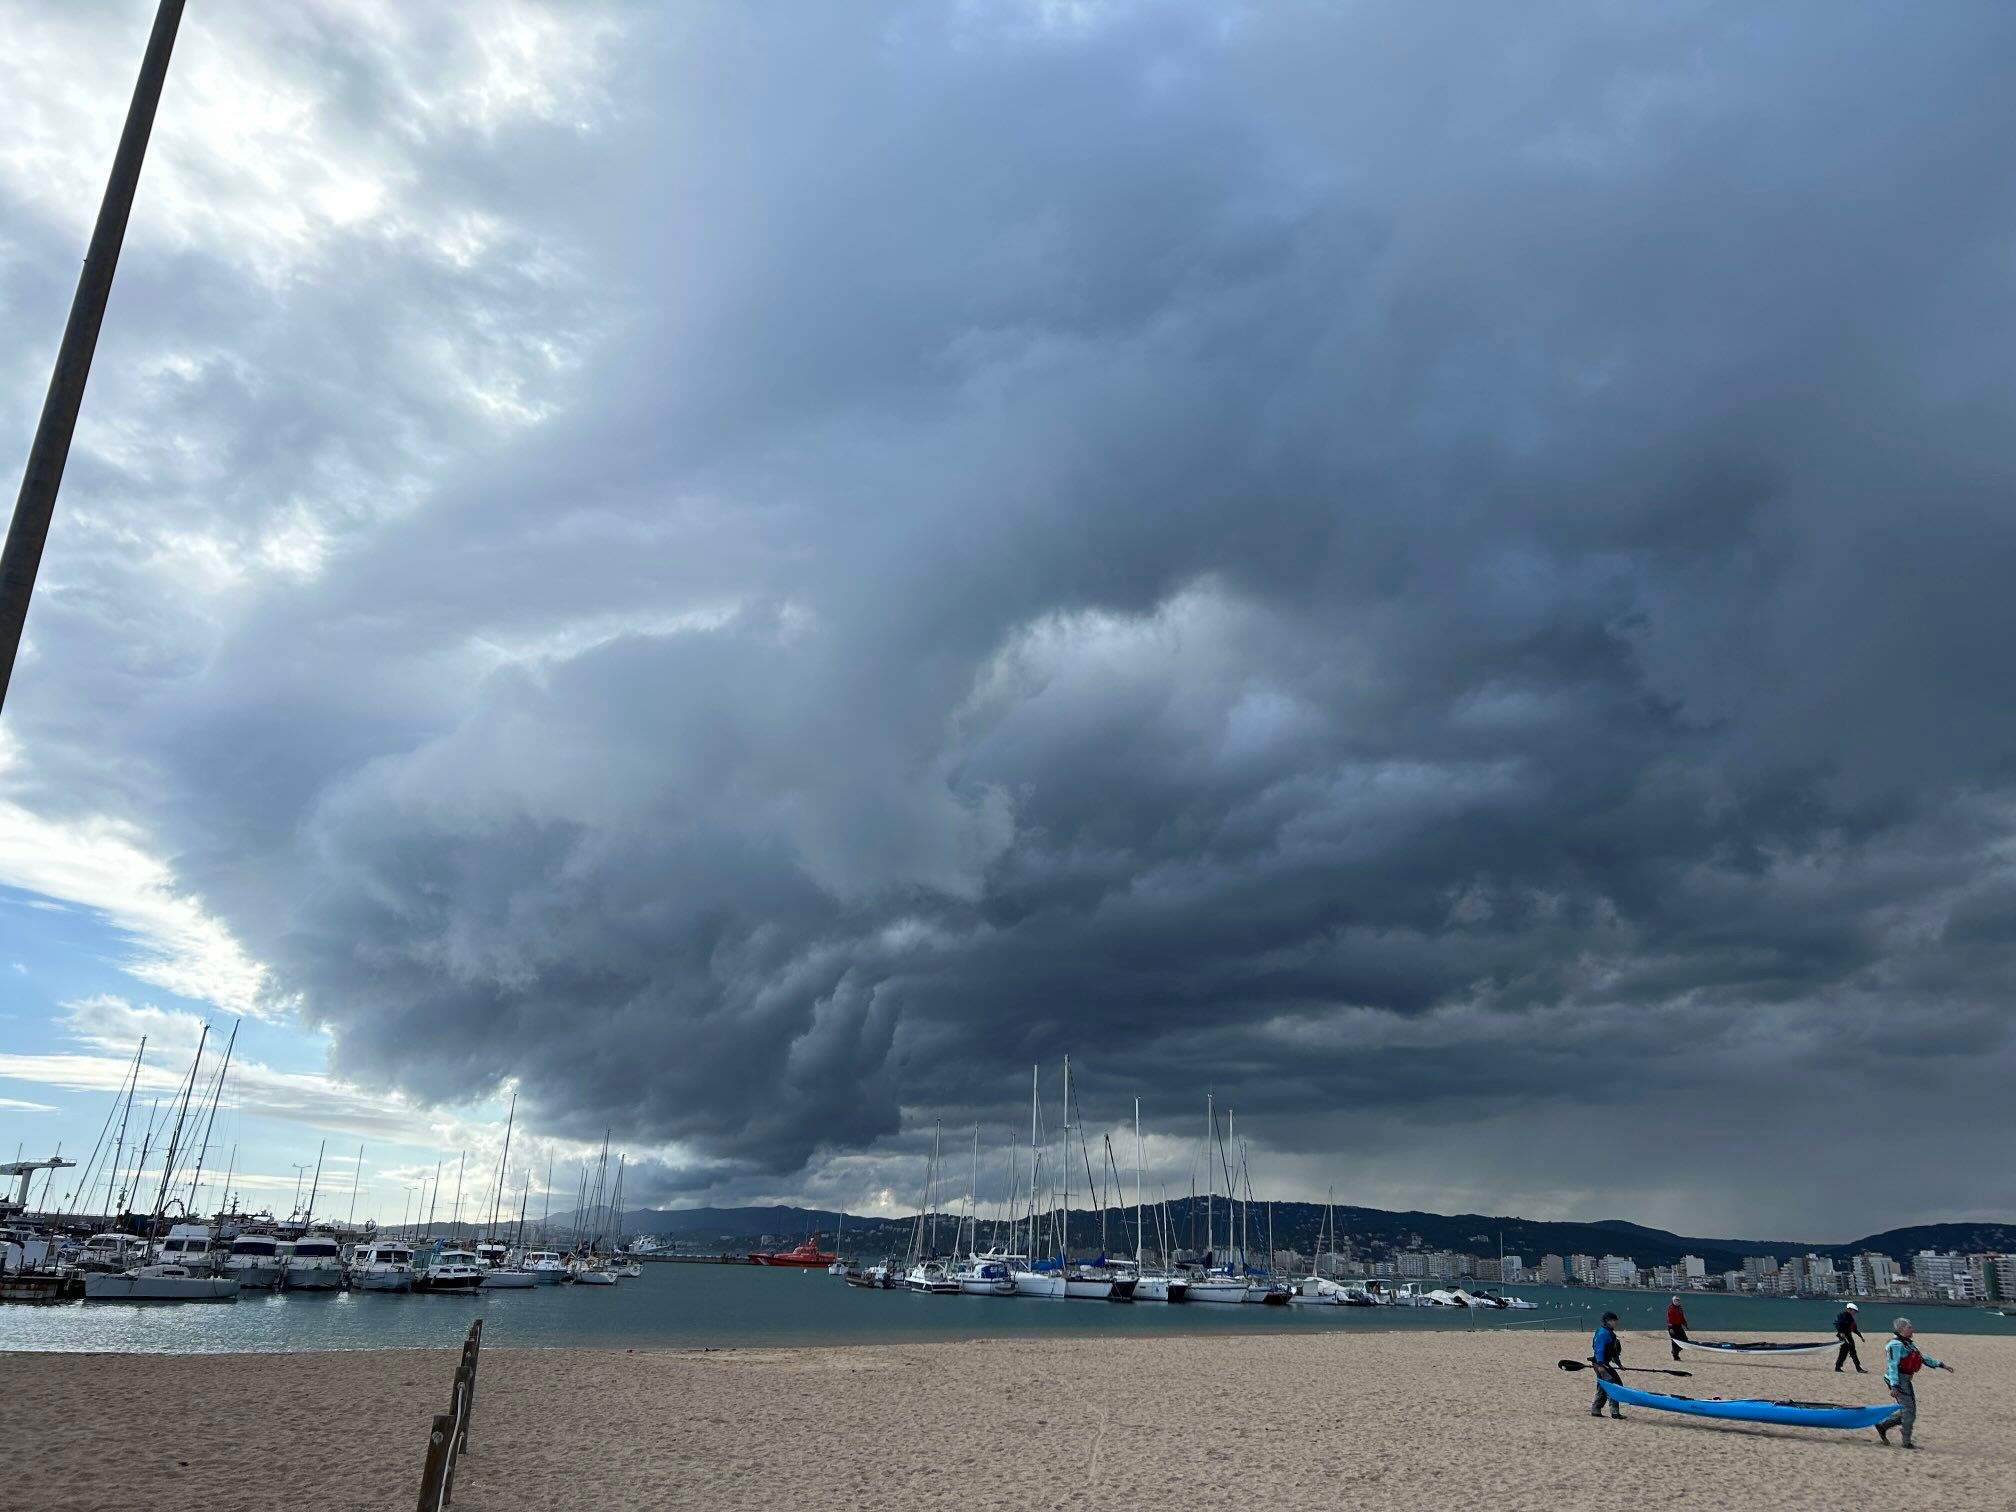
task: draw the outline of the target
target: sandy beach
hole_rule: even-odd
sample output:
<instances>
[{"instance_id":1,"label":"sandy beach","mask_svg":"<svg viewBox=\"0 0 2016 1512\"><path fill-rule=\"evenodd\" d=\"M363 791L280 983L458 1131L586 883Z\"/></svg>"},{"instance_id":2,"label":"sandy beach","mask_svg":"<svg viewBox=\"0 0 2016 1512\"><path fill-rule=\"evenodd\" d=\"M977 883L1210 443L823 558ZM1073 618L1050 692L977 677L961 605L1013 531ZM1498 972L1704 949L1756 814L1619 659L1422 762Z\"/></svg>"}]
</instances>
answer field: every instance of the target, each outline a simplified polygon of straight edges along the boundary
<instances>
[{"instance_id":1,"label":"sandy beach","mask_svg":"<svg viewBox=\"0 0 2016 1512\"><path fill-rule=\"evenodd\" d=\"M1092 1508L1105 1506L1491 1508L2009 1508L2016 1472L2007 1408L2016 1392L2016 1339L1923 1336L1960 1373L1924 1377L1918 1453L1886 1449L1873 1435L1712 1423L1635 1409L1625 1423L1589 1419L1590 1376L1560 1373L1554 1360L1583 1353L1581 1334L1520 1330L1353 1332L1326 1336L1086 1339L724 1351L485 1350L471 1451L460 1471L455 1507L471 1512L642 1507ZM328 1511L411 1505L430 1414L444 1409L455 1355L431 1350L290 1355L0 1355L0 1393L12 1424L8 1503L41 1508L257 1509L268 1512L286 1483ZM1783 1362L1687 1360L1693 1381L1664 1384L1696 1394L1852 1402L1883 1401L1879 1376L1834 1375L1830 1356ZM1629 1336L1626 1363L1666 1365L1658 1340Z\"/></svg>"}]
</instances>

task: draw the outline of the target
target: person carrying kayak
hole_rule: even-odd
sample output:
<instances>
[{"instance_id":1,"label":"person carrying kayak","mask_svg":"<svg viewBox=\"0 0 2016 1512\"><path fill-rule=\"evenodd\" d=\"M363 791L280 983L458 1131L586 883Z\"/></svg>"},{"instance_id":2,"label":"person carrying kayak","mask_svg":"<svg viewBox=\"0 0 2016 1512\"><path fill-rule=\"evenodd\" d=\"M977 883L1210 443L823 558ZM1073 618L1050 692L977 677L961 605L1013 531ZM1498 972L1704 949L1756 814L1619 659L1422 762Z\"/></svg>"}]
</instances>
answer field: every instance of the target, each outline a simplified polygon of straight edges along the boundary
<instances>
[{"instance_id":1,"label":"person carrying kayak","mask_svg":"<svg viewBox=\"0 0 2016 1512\"><path fill-rule=\"evenodd\" d=\"M1909 1319L1900 1317L1894 1321L1892 1339L1887 1342L1885 1379L1894 1400L1898 1403L1899 1412L1875 1427L1879 1435L1887 1445L1891 1427L1901 1428L1902 1448L1915 1449L1912 1439L1916 1419L1915 1376L1924 1367L1952 1372L1952 1366L1922 1353L1913 1340L1913 1328Z\"/></svg>"},{"instance_id":2,"label":"person carrying kayak","mask_svg":"<svg viewBox=\"0 0 2016 1512\"><path fill-rule=\"evenodd\" d=\"M1600 1417L1607 1401L1613 1418L1621 1420L1623 1416L1617 1402L1605 1392L1604 1382L1622 1384L1618 1368L1622 1351L1621 1340L1615 1328L1618 1319L1615 1313L1604 1313L1599 1328L1592 1334L1590 1361L1597 1378L1595 1396L1590 1411L1591 1417Z\"/></svg>"},{"instance_id":3,"label":"person carrying kayak","mask_svg":"<svg viewBox=\"0 0 2016 1512\"><path fill-rule=\"evenodd\" d=\"M1673 1360L1678 1361L1681 1357L1679 1343L1688 1340L1688 1322L1678 1295L1672 1297L1665 1314Z\"/></svg>"},{"instance_id":4,"label":"person carrying kayak","mask_svg":"<svg viewBox=\"0 0 2016 1512\"><path fill-rule=\"evenodd\" d=\"M1834 1326L1840 1344L1834 1369L1838 1374L1846 1361L1853 1361L1856 1373L1867 1373L1860 1361L1855 1342L1857 1338L1865 1338L1859 1327L1857 1303L1849 1302L1837 1316Z\"/></svg>"}]
</instances>

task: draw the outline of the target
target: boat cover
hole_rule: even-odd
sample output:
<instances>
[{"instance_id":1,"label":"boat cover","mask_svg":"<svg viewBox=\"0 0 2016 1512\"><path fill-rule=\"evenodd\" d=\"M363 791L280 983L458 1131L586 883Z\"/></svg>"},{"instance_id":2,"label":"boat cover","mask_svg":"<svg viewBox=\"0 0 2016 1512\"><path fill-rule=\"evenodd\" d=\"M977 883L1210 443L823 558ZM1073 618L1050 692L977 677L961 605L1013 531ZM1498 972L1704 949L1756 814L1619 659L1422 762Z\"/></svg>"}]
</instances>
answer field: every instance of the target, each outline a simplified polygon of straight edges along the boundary
<instances>
[{"instance_id":1,"label":"boat cover","mask_svg":"<svg viewBox=\"0 0 2016 1512\"><path fill-rule=\"evenodd\" d=\"M1615 1401L1630 1405L1704 1417L1820 1428L1853 1429L1873 1427L1898 1413L1894 1403L1866 1407L1807 1402L1742 1399L1698 1398L1646 1391L1605 1380L1602 1390Z\"/></svg>"},{"instance_id":2,"label":"boat cover","mask_svg":"<svg viewBox=\"0 0 2016 1512\"><path fill-rule=\"evenodd\" d=\"M1817 1343L1727 1342L1678 1339L1671 1341L1680 1347L1734 1354L1782 1354L1823 1352L1837 1348L1838 1341L1832 1340Z\"/></svg>"}]
</instances>

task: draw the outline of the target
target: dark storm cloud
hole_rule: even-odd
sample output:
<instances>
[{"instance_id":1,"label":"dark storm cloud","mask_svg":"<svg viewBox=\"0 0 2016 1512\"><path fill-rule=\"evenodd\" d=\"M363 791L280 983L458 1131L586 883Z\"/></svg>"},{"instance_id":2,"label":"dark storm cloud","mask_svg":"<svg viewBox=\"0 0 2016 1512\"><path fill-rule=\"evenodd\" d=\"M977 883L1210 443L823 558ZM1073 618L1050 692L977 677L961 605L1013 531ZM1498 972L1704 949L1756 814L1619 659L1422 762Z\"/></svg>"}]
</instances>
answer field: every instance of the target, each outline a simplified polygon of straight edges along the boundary
<instances>
[{"instance_id":1,"label":"dark storm cloud","mask_svg":"<svg viewBox=\"0 0 2016 1512\"><path fill-rule=\"evenodd\" d=\"M670 1146L639 1189L853 1199L908 1179L928 1120L1014 1126L1031 1061L1083 1055L1095 1117L1118 1119L1135 1091L1171 1135L1212 1085L1298 1190L1772 1226L1842 1237L1874 1227L1841 1175L1878 1177L1883 1222L2007 1204L1950 1131L2002 1117L2010 948L2012 463L2009 13L1695 7L1654 18L1606 7L1023 7L848 9L766 26L740 8L629 14L596 133L430 163L573 260L565 298L533 277L472 293L447 276L387 299L481 301L502 321L594 331L552 417L501 449L463 448L417 506L377 517L296 590L263 598L147 714L183 870L336 1037L339 1070L451 1100L515 1076L546 1131ZM347 432L342 372L268 389L317 444ZM221 391L260 478L299 455L281 416ZM1736 1188L1727 1168L1645 1152L1743 1149ZM363 412L425 428L425 409L394 397ZM361 300L299 319L369 322Z\"/></svg>"}]
</instances>

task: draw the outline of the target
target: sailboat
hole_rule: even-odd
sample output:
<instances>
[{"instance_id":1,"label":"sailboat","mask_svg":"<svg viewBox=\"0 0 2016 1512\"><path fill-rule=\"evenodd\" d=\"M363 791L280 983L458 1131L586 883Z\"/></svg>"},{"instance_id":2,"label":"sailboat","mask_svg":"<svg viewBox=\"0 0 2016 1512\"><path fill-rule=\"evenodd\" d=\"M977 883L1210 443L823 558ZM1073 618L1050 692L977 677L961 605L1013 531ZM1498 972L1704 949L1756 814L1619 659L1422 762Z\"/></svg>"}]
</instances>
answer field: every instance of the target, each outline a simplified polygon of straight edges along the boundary
<instances>
[{"instance_id":1,"label":"sailboat","mask_svg":"<svg viewBox=\"0 0 2016 1512\"><path fill-rule=\"evenodd\" d=\"M1016 1294L1062 1299L1109 1300L1114 1296L1115 1282L1111 1276L1090 1276L1072 1268L1069 1249L1070 1132L1071 1128L1070 1065L1068 1056L1063 1058L1064 1119L1061 1161L1061 1191L1054 1224L1055 1256L1029 1260L1025 1268L1012 1271ZM1035 1257L1042 1249L1038 1234L1038 1199L1040 1168L1038 1145L1040 1103L1036 1068L1032 1068L1031 1176L1029 1257Z\"/></svg>"},{"instance_id":2,"label":"sailboat","mask_svg":"<svg viewBox=\"0 0 2016 1512\"><path fill-rule=\"evenodd\" d=\"M974 1134L972 1175L961 1225L962 1231L970 1230L966 1258L955 1266L953 1277L961 1294L977 1296L1013 1296L1016 1292L1016 1283L1010 1267L1011 1257L996 1253L982 1255L977 1252L977 1180L979 1164L979 1129L976 1123ZM955 1255L959 1247L955 1236Z\"/></svg>"},{"instance_id":3,"label":"sailboat","mask_svg":"<svg viewBox=\"0 0 2016 1512\"><path fill-rule=\"evenodd\" d=\"M1133 1296L1136 1301L1159 1302L1185 1302L1188 1298L1189 1285L1187 1279L1163 1269L1151 1272L1144 1267L1145 1247L1143 1185L1145 1158L1140 1119L1140 1099L1135 1098L1135 1125L1137 1152L1136 1209L1136 1243L1133 1268Z\"/></svg>"},{"instance_id":4,"label":"sailboat","mask_svg":"<svg viewBox=\"0 0 2016 1512\"><path fill-rule=\"evenodd\" d=\"M240 1284L234 1276L195 1275L184 1263L144 1263L122 1271L87 1273L84 1277L84 1296L86 1301L228 1301L236 1299ZM147 1226L150 1235L160 1223L169 1190L177 1175L177 1155L210 1029L205 1025L181 1095L181 1103L162 1163L162 1176ZM219 1089L231 1054L228 1049L217 1076ZM234 1024L232 1044L238 1027Z\"/></svg>"},{"instance_id":5,"label":"sailboat","mask_svg":"<svg viewBox=\"0 0 2016 1512\"><path fill-rule=\"evenodd\" d=\"M1243 1304L1247 1295L1245 1280L1222 1267L1218 1269L1205 1269L1188 1277L1187 1301L1208 1304ZM1204 1154L1206 1177L1206 1220L1205 1249L1207 1265L1216 1248L1214 1204L1217 1168L1213 1158L1217 1148L1214 1094L1207 1093L1207 1118ZM1228 1206L1228 1250L1231 1220Z\"/></svg>"}]
</instances>

